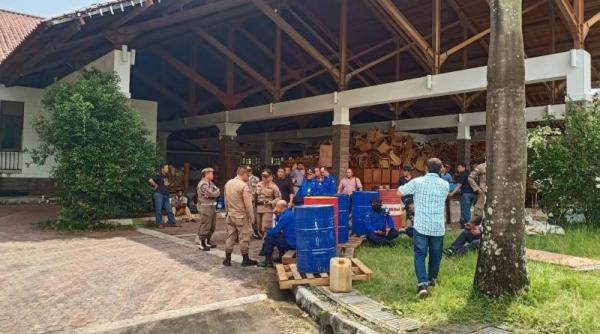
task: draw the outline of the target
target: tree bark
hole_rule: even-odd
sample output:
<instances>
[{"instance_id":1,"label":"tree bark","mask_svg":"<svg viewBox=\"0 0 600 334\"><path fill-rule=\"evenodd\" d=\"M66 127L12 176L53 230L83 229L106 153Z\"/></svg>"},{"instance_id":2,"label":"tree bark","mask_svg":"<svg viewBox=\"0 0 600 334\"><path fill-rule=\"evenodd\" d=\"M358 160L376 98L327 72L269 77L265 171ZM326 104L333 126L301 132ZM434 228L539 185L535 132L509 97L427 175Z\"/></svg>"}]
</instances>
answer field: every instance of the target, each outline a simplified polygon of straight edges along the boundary
<instances>
[{"instance_id":1,"label":"tree bark","mask_svg":"<svg viewBox=\"0 0 600 334\"><path fill-rule=\"evenodd\" d=\"M484 228L475 277L475 287L486 295L493 297L517 292L528 284L524 239L525 215L525 186L527 165L525 107L525 82L524 51L522 31L522 0L490 0L491 27L487 76L488 84L487 91L486 126L487 184L488 188Z\"/></svg>"}]
</instances>

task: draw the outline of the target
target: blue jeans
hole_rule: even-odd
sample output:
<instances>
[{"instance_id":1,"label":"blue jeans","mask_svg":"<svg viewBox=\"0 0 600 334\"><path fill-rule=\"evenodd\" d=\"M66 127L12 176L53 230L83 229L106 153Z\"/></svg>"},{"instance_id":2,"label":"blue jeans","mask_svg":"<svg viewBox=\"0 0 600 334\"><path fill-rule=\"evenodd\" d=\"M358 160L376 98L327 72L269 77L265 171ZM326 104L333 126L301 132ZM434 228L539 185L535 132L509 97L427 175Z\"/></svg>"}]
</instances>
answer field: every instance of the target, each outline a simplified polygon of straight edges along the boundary
<instances>
[{"instance_id":1,"label":"blue jeans","mask_svg":"<svg viewBox=\"0 0 600 334\"><path fill-rule=\"evenodd\" d=\"M419 286L420 285L425 285L437 278L439 272L443 249L443 236L431 236L422 234L415 230L413 230L414 256L414 262L415 270ZM428 252L429 252L428 270L426 269L425 262Z\"/></svg>"},{"instance_id":2,"label":"blue jeans","mask_svg":"<svg viewBox=\"0 0 600 334\"><path fill-rule=\"evenodd\" d=\"M155 221L158 226L162 223L162 210L166 211L168 218L169 224L174 225L176 224L176 222L171 206L168 195L165 195L158 192L154 192L153 196L155 211Z\"/></svg>"},{"instance_id":3,"label":"blue jeans","mask_svg":"<svg viewBox=\"0 0 600 334\"><path fill-rule=\"evenodd\" d=\"M288 250L294 248L289 247L288 243L283 235L280 234L273 237L268 236L264 239L263 243L262 248L259 255L263 255L266 257L271 258L273 252L275 248L277 248L281 257Z\"/></svg>"},{"instance_id":4,"label":"blue jeans","mask_svg":"<svg viewBox=\"0 0 600 334\"><path fill-rule=\"evenodd\" d=\"M477 197L476 193L461 193L460 202L461 206L461 210L460 223L461 227L465 225L464 224L469 222L471 218L471 208L474 204L477 198Z\"/></svg>"}]
</instances>

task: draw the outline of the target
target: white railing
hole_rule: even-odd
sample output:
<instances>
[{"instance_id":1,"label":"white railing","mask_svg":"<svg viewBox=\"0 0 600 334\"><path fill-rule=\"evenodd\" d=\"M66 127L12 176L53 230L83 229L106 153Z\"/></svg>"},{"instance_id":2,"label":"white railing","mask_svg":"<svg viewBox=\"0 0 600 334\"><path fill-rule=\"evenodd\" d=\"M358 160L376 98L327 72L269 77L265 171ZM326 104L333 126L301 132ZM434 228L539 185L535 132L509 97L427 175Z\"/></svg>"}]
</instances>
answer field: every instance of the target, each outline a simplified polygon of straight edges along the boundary
<instances>
[{"instance_id":1,"label":"white railing","mask_svg":"<svg viewBox=\"0 0 600 334\"><path fill-rule=\"evenodd\" d=\"M0 150L0 171L16 172L21 170L22 160L22 151L16 151Z\"/></svg>"}]
</instances>

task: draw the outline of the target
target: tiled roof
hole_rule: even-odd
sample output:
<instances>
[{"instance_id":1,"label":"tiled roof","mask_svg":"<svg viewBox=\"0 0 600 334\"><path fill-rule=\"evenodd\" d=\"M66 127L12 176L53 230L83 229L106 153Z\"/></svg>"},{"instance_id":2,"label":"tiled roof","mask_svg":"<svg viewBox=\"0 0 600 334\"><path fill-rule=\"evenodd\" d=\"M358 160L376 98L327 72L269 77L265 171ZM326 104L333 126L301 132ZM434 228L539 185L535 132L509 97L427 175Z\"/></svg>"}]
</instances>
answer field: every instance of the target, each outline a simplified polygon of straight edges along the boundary
<instances>
[{"instance_id":1,"label":"tiled roof","mask_svg":"<svg viewBox=\"0 0 600 334\"><path fill-rule=\"evenodd\" d=\"M8 11L0 9L0 63L32 32L43 19L38 17L32 16L25 14Z\"/></svg>"}]
</instances>

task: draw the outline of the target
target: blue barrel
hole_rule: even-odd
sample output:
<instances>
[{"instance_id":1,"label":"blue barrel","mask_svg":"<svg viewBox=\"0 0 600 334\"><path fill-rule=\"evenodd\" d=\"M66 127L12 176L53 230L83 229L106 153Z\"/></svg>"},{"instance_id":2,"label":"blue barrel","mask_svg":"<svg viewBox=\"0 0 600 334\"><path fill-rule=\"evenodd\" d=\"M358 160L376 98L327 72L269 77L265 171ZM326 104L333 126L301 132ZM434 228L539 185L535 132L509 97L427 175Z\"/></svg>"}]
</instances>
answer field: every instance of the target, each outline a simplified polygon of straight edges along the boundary
<instances>
[{"instance_id":1,"label":"blue barrel","mask_svg":"<svg viewBox=\"0 0 600 334\"><path fill-rule=\"evenodd\" d=\"M379 198L379 192L373 191L355 191L352 195L352 230L354 234L359 235L365 235L366 231L364 221L365 216L371 209L371 201Z\"/></svg>"},{"instance_id":2,"label":"blue barrel","mask_svg":"<svg viewBox=\"0 0 600 334\"><path fill-rule=\"evenodd\" d=\"M349 224L350 202L350 197L346 194L337 194L338 202L338 242L343 243L347 242L349 237Z\"/></svg>"},{"instance_id":3,"label":"blue barrel","mask_svg":"<svg viewBox=\"0 0 600 334\"><path fill-rule=\"evenodd\" d=\"M335 227L334 222L334 205L304 205L295 207L296 254L298 271L306 273L320 273L329 272L330 266L330 259L337 256Z\"/></svg>"}]
</instances>

